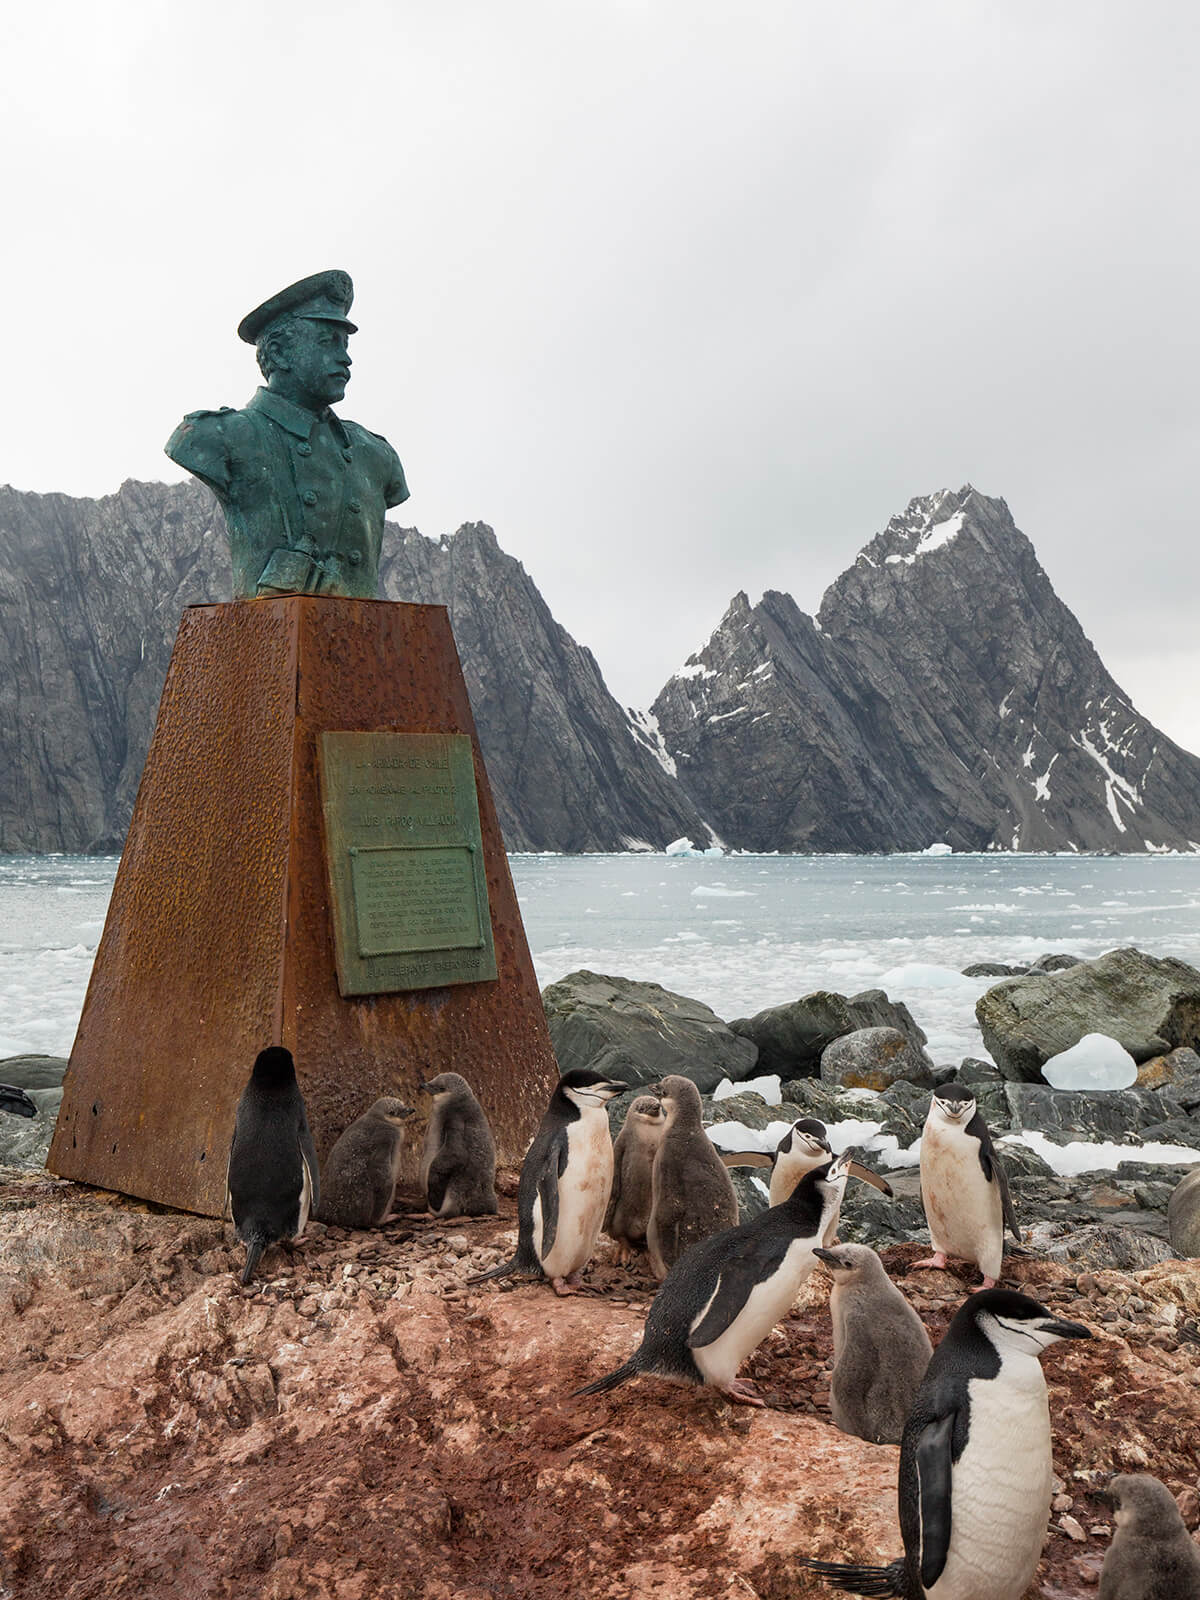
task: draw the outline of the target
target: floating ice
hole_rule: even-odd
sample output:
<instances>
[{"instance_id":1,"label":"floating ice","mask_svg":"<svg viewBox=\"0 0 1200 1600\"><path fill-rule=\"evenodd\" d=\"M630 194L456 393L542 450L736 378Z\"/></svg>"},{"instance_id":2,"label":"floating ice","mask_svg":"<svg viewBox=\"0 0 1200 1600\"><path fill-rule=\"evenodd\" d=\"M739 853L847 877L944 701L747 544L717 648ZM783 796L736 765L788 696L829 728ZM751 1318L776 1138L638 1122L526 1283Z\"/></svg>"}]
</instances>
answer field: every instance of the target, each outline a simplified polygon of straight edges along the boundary
<instances>
[{"instance_id":1,"label":"floating ice","mask_svg":"<svg viewBox=\"0 0 1200 1600\"><path fill-rule=\"evenodd\" d=\"M728 1078L723 1079L714 1091L712 1097L715 1102L743 1093L754 1093L768 1105L777 1106L782 1104L781 1085L780 1075L764 1075L735 1084Z\"/></svg>"},{"instance_id":2,"label":"floating ice","mask_svg":"<svg viewBox=\"0 0 1200 1600\"><path fill-rule=\"evenodd\" d=\"M669 842L663 851L665 855L675 857L696 857L702 854L694 845L691 839L685 836Z\"/></svg>"},{"instance_id":3,"label":"floating ice","mask_svg":"<svg viewBox=\"0 0 1200 1600\"><path fill-rule=\"evenodd\" d=\"M1073 1046L1049 1058L1042 1067L1043 1076L1055 1089L1076 1090L1115 1090L1130 1087L1137 1080L1137 1067L1133 1058L1118 1041L1103 1033L1088 1033Z\"/></svg>"},{"instance_id":4,"label":"floating ice","mask_svg":"<svg viewBox=\"0 0 1200 1600\"><path fill-rule=\"evenodd\" d=\"M964 977L962 973L935 964L916 962L909 962L889 969L881 978L881 985L889 991L893 988L954 989L979 993L979 980Z\"/></svg>"},{"instance_id":5,"label":"floating ice","mask_svg":"<svg viewBox=\"0 0 1200 1600\"><path fill-rule=\"evenodd\" d=\"M953 854L953 848L948 844L944 842L935 842L930 845L920 853L926 856L934 856L932 857L944 856Z\"/></svg>"},{"instance_id":6,"label":"floating ice","mask_svg":"<svg viewBox=\"0 0 1200 1600\"><path fill-rule=\"evenodd\" d=\"M743 889L733 889L720 885L698 885L691 890L692 897L700 899L709 898L756 898L755 891Z\"/></svg>"},{"instance_id":7,"label":"floating ice","mask_svg":"<svg viewBox=\"0 0 1200 1600\"><path fill-rule=\"evenodd\" d=\"M1058 1176L1074 1176L1087 1171L1114 1170L1122 1161L1136 1161L1151 1164L1200 1164L1200 1151L1167 1143L1149 1142L1143 1145L1123 1145L1110 1142L1073 1142L1064 1146L1056 1144L1045 1135L1035 1130L1025 1130L1022 1134L1002 1136L999 1145L1023 1143L1044 1160Z\"/></svg>"}]
</instances>

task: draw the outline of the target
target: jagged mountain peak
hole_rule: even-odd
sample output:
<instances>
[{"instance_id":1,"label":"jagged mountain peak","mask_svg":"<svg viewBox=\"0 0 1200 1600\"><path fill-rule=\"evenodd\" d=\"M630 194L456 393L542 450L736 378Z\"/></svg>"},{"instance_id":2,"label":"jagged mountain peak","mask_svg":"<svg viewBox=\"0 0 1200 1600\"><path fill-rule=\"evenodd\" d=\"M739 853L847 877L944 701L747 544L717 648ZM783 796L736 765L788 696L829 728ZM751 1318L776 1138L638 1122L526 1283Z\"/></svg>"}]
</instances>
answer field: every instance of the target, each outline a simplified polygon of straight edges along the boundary
<instances>
[{"instance_id":1,"label":"jagged mountain peak","mask_svg":"<svg viewBox=\"0 0 1200 1600\"><path fill-rule=\"evenodd\" d=\"M959 849L1191 849L1200 837L1200 761L1175 746L1136 712L1051 584L1004 502L967 486L913 498L828 589L814 624L787 595L768 590L754 608L735 601L707 644L665 688L652 708L683 784L730 844L767 849L919 849L943 839Z\"/></svg>"}]
</instances>

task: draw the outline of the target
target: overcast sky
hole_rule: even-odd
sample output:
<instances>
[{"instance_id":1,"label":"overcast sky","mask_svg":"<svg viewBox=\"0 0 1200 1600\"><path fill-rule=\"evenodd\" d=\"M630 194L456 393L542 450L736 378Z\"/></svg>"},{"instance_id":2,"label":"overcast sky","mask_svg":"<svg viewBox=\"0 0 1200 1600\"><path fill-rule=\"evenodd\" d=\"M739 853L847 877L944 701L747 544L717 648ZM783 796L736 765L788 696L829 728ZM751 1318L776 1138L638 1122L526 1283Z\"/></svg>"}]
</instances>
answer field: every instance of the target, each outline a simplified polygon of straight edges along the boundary
<instances>
[{"instance_id":1,"label":"overcast sky","mask_svg":"<svg viewBox=\"0 0 1200 1600\"><path fill-rule=\"evenodd\" d=\"M127 478L179 479L161 446L185 410L245 402L259 377L234 328L245 312L289 282L331 265L356 280L354 374L342 413L387 436L401 453L413 497L396 515L434 537L481 519L528 569L562 625L594 651L615 695L642 707L710 633L736 590L786 589L811 613L826 586L911 496L966 483L1006 499L1054 583L1139 709L1183 744L1200 751L1197 610L1197 8L1185 2L723 3L368 3L43 4L8 12L0 128L7 224L3 271L9 320L0 477L21 489L103 495Z\"/></svg>"}]
</instances>

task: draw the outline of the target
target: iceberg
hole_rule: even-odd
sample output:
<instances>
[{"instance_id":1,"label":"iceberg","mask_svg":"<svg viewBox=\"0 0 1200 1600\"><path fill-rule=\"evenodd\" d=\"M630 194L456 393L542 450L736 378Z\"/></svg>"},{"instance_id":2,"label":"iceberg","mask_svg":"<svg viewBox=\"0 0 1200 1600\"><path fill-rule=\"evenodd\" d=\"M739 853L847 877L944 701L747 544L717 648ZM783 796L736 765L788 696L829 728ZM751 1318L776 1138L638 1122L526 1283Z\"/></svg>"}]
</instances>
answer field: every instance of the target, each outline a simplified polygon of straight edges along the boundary
<instances>
[{"instance_id":1,"label":"iceberg","mask_svg":"<svg viewBox=\"0 0 1200 1600\"><path fill-rule=\"evenodd\" d=\"M1137 1066L1132 1056L1118 1041L1103 1033L1088 1033L1068 1049L1049 1058L1042 1066L1043 1077L1057 1090L1116 1090L1131 1087L1137 1081Z\"/></svg>"},{"instance_id":2,"label":"iceberg","mask_svg":"<svg viewBox=\"0 0 1200 1600\"><path fill-rule=\"evenodd\" d=\"M944 842L935 842L930 845L920 853L926 856L944 856L953 854L953 848L948 844Z\"/></svg>"}]
</instances>

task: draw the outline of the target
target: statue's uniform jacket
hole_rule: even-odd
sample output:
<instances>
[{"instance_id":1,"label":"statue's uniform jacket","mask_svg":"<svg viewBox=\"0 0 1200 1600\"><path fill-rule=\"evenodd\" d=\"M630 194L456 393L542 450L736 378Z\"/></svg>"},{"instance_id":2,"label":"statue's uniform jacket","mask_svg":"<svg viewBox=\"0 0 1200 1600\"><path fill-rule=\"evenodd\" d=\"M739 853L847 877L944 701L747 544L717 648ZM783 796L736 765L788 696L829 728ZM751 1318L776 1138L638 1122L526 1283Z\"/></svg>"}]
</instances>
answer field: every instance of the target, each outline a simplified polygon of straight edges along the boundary
<instances>
[{"instance_id":1,"label":"statue's uniform jacket","mask_svg":"<svg viewBox=\"0 0 1200 1600\"><path fill-rule=\"evenodd\" d=\"M352 422L343 421L328 409L316 414L267 389L259 388L245 408L188 413L168 441L166 454L214 490L224 508L230 538L235 600L254 597L269 559L280 550L304 551L317 563L304 587L313 592L338 594L353 598L376 598L378 566L385 510L407 500L409 493L398 456L386 439Z\"/></svg>"}]
</instances>

